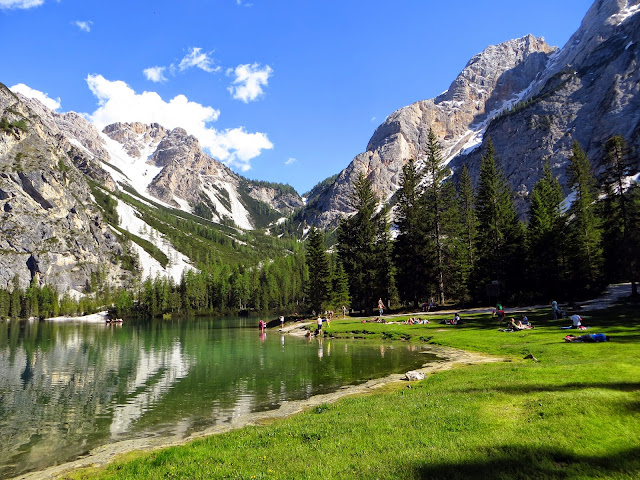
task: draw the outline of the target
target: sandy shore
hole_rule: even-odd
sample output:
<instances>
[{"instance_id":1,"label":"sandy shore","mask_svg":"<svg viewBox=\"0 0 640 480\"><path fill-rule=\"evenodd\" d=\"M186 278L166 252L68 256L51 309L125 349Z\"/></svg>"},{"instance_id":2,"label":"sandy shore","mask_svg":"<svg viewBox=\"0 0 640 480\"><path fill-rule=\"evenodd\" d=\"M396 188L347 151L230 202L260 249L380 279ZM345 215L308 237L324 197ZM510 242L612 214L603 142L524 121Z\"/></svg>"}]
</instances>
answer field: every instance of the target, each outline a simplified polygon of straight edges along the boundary
<instances>
[{"instance_id":1,"label":"sandy shore","mask_svg":"<svg viewBox=\"0 0 640 480\"><path fill-rule=\"evenodd\" d=\"M235 418L230 422L214 426L186 437L174 437L135 439L104 445L93 450L86 456L70 462L48 468L44 470L21 475L13 478L26 480L55 479L74 470L82 468L103 466L114 460L117 456L134 450L148 451L183 444L198 438L223 433L250 425L261 425L299 413L319 405L332 402L347 396L371 392L380 387L391 383L406 382L404 373L367 381L362 384L345 386L332 393L316 395L305 400L289 401L283 402L278 409L241 415ZM491 356L444 347L424 346L422 352L436 354L445 360L427 363L415 371L423 372L427 377L431 373L448 370L457 366L506 361L505 358ZM295 335L303 331L306 322L291 325L278 330Z\"/></svg>"}]
</instances>

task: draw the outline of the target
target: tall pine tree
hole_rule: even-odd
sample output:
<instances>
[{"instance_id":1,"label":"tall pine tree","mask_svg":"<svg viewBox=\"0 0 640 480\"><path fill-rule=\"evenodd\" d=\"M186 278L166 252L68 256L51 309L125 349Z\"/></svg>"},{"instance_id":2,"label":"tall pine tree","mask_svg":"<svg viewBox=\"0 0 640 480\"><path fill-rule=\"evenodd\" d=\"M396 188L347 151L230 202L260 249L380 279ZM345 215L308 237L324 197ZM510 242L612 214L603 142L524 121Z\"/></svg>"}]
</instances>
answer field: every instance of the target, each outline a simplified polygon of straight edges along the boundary
<instances>
[{"instance_id":1,"label":"tall pine tree","mask_svg":"<svg viewBox=\"0 0 640 480\"><path fill-rule=\"evenodd\" d=\"M378 298L382 298L386 305L393 292L390 288L393 282L390 260L390 252L387 215L387 209L378 210L379 202L374 192L370 181L362 172L354 183L354 189L350 202L356 213L351 217L342 219L338 231L338 254L349 280L351 301L354 308L370 312L377 304Z\"/></svg>"},{"instance_id":2,"label":"tall pine tree","mask_svg":"<svg viewBox=\"0 0 640 480\"><path fill-rule=\"evenodd\" d=\"M478 222L478 232L476 244L477 252L477 260L474 266L473 279L477 295L481 298L485 293L485 285L496 280L501 285L502 297L507 298L519 291L523 281L523 270L524 233L517 217L512 198L512 193L502 170L497 164L495 148L489 138L485 153L482 158L481 168L476 200L476 210Z\"/></svg>"},{"instance_id":3,"label":"tall pine tree","mask_svg":"<svg viewBox=\"0 0 640 480\"><path fill-rule=\"evenodd\" d=\"M312 227L307 238L306 253L306 260L309 274L307 282L307 300L310 307L317 312L324 311L331 298L332 290L332 282L330 274L329 260L324 243L324 236L321 230Z\"/></svg>"},{"instance_id":4,"label":"tall pine tree","mask_svg":"<svg viewBox=\"0 0 640 480\"><path fill-rule=\"evenodd\" d=\"M600 226L596 215L595 202L597 196L596 181L591 170L591 166L586 154L577 141L574 141L569 164L567 168L568 182L572 189L574 197L569 212L568 238L569 244L568 249L570 272L569 276L573 294L583 294L597 290L602 284L602 255Z\"/></svg>"},{"instance_id":5,"label":"tall pine tree","mask_svg":"<svg viewBox=\"0 0 640 480\"><path fill-rule=\"evenodd\" d=\"M638 245L633 242L631 233L634 214L630 191L627 178L633 173L634 165L624 138L620 136L614 136L605 143L604 163L606 167L604 178L604 185L606 196L602 206L603 212L603 245L605 261L605 271L608 282L618 282L630 280L632 263L629 261Z\"/></svg>"},{"instance_id":6,"label":"tall pine tree","mask_svg":"<svg viewBox=\"0 0 640 480\"><path fill-rule=\"evenodd\" d=\"M458 270L462 244L460 238L461 234L460 223L455 187L452 183L444 181L450 174L450 169L445 166L441 146L434 132L431 128L428 135L427 148L425 163L426 185L425 193L427 233L432 245L433 257L433 275L435 287L440 304L444 304L446 296L459 296L461 276Z\"/></svg>"},{"instance_id":7,"label":"tall pine tree","mask_svg":"<svg viewBox=\"0 0 640 480\"><path fill-rule=\"evenodd\" d=\"M557 179L553 175L550 165L547 161L543 168L543 175L533 188L530 199L530 212L527 236L529 259L528 264L534 291L546 298L557 297L561 289L561 280L565 270L564 266L563 243L564 239L563 230L563 217L561 213L560 206L562 199L562 189Z\"/></svg>"},{"instance_id":8,"label":"tall pine tree","mask_svg":"<svg viewBox=\"0 0 640 480\"><path fill-rule=\"evenodd\" d=\"M464 165L461 172L458 185L458 192L461 230L460 237L462 249L462 256L459 263L458 270L460 272L461 292L461 298L464 302L469 299L471 291L470 284L470 275L476 259L476 249L477 219L475 209L474 196L474 192L470 174L466 165Z\"/></svg>"},{"instance_id":9,"label":"tall pine tree","mask_svg":"<svg viewBox=\"0 0 640 480\"><path fill-rule=\"evenodd\" d=\"M428 239L426 228L426 207L422 182L424 177L413 159L404 166L400 181L400 187L396 195L397 201L395 209L396 215L396 225L398 233L394 243L393 255L396 268L396 284L401 302L410 303L415 307L423 300L428 292L429 278L428 279L429 264L433 263L429 256Z\"/></svg>"}]
</instances>

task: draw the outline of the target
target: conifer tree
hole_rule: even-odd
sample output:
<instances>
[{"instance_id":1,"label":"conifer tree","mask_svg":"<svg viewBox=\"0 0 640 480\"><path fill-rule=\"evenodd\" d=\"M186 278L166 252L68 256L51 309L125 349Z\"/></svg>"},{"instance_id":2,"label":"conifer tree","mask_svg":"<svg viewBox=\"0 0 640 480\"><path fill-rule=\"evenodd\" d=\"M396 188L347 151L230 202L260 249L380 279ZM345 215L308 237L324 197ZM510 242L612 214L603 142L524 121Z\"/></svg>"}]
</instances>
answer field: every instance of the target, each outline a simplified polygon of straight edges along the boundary
<instances>
[{"instance_id":1,"label":"conifer tree","mask_svg":"<svg viewBox=\"0 0 640 480\"><path fill-rule=\"evenodd\" d=\"M604 178L604 185L606 196L603 205L603 246L605 261L605 270L608 282L628 281L632 277L630 268L632 264L629 260L638 246L631 241L631 233L633 217L633 205L627 179L633 172L633 163L624 138L620 136L614 136L605 143L604 163L606 167Z\"/></svg>"},{"instance_id":2,"label":"conifer tree","mask_svg":"<svg viewBox=\"0 0 640 480\"><path fill-rule=\"evenodd\" d=\"M396 195L396 223L398 234L394 243L393 255L396 268L396 283L401 301L412 303L414 307L418 307L419 302L424 299L428 291L429 279L429 266L430 262L427 231L426 230L426 206L422 182L424 177L412 158L404 167L400 181L400 187Z\"/></svg>"},{"instance_id":3,"label":"conifer tree","mask_svg":"<svg viewBox=\"0 0 640 480\"><path fill-rule=\"evenodd\" d=\"M434 274L436 290L440 304L445 303L445 273L451 266L450 246L446 243L457 237L448 235L448 231L452 226L450 215L454 204L452 202L454 190L442 184L451 171L444 164L444 159L442 153L442 148L434 132L430 129L428 135L425 164L426 186L425 196L427 217L427 227L429 236L433 241Z\"/></svg>"},{"instance_id":4,"label":"conifer tree","mask_svg":"<svg viewBox=\"0 0 640 480\"><path fill-rule=\"evenodd\" d=\"M306 260L308 267L309 276L307 282L307 300L310 307L317 312L323 311L327 305L331 298L332 288L332 282L330 272L329 261L324 243L324 233L319 229L312 227L309 233L306 246Z\"/></svg>"},{"instance_id":5,"label":"conifer tree","mask_svg":"<svg viewBox=\"0 0 640 480\"><path fill-rule=\"evenodd\" d=\"M356 212L352 217L342 219L338 231L338 254L349 279L350 293L352 304L356 309L365 310L368 314L377 304L377 299L382 298L387 303L392 292L388 290L392 281L389 255L390 251L388 231L387 210L383 209L378 213L378 200L374 192L370 181L362 172L354 183L354 190L350 202L351 206Z\"/></svg>"},{"instance_id":6,"label":"conifer tree","mask_svg":"<svg viewBox=\"0 0 640 480\"><path fill-rule=\"evenodd\" d=\"M562 189L557 179L553 175L550 165L547 161L543 168L543 175L534 187L531 193L529 223L527 232L529 259L528 263L532 280L535 286L534 291L546 297L557 296L560 290L560 283L564 270L563 249L563 219L560 209L562 198Z\"/></svg>"},{"instance_id":7,"label":"conifer tree","mask_svg":"<svg viewBox=\"0 0 640 480\"><path fill-rule=\"evenodd\" d=\"M485 153L482 158L481 168L476 200L476 211L478 222L478 231L476 244L478 261L474 264L473 281L478 296L483 297L485 285L493 281L498 281L501 285L503 296L518 292L522 281L523 260L521 256L524 250L524 232L518 219L512 199L512 193L502 170L498 165L495 157L496 153L492 142L489 138Z\"/></svg>"},{"instance_id":8,"label":"conifer tree","mask_svg":"<svg viewBox=\"0 0 640 480\"><path fill-rule=\"evenodd\" d=\"M10 307L9 316L13 318L20 318L22 311L22 292L19 283L19 279L17 275L15 275L12 282L12 289L10 297Z\"/></svg>"},{"instance_id":9,"label":"conifer tree","mask_svg":"<svg viewBox=\"0 0 640 480\"><path fill-rule=\"evenodd\" d=\"M463 300L469 296L470 292L470 286L469 284L470 276L476 257L476 246L477 220L474 201L474 192L470 174L465 164L462 169L458 185L458 192L460 215L460 222L461 230L460 235L462 254L458 267L460 274L460 278L462 290L461 295Z\"/></svg>"},{"instance_id":10,"label":"conifer tree","mask_svg":"<svg viewBox=\"0 0 640 480\"><path fill-rule=\"evenodd\" d=\"M392 303L397 302L397 290L395 284L395 270L393 262L393 245L391 235L389 218L390 214L390 208L386 204L376 215L375 219L377 227L375 250L376 257L375 266L376 279L375 288L378 298L385 299L384 303L390 310Z\"/></svg>"},{"instance_id":11,"label":"conifer tree","mask_svg":"<svg viewBox=\"0 0 640 480\"><path fill-rule=\"evenodd\" d=\"M351 302L349 294L349 284L347 275L340 261L337 261L334 271L332 289L333 291L332 302L335 311L341 309L343 305L349 309Z\"/></svg>"},{"instance_id":12,"label":"conifer tree","mask_svg":"<svg viewBox=\"0 0 640 480\"><path fill-rule=\"evenodd\" d=\"M443 254L443 276L445 291L449 297L463 301L466 297L466 274L464 265L466 264L466 250L463 235L463 225L461 221L461 212L455 184L449 180L444 180L441 191L441 211L440 218L441 226L439 230Z\"/></svg>"},{"instance_id":13,"label":"conifer tree","mask_svg":"<svg viewBox=\"0 0 640 480\"><path fill-rule=\"evenodd\" d=\"M591 166L586 154L577 141L574 141L570 163L567 168L568 182L573 191L574 199L569 211L570 222L568 228L570 278L574 293L583 293L587 291L593 291L600 286L602 273L602 255L600 226L595 213L595 202L597 194L596 181L591 170Z\"/></svg>"}]
</instances>

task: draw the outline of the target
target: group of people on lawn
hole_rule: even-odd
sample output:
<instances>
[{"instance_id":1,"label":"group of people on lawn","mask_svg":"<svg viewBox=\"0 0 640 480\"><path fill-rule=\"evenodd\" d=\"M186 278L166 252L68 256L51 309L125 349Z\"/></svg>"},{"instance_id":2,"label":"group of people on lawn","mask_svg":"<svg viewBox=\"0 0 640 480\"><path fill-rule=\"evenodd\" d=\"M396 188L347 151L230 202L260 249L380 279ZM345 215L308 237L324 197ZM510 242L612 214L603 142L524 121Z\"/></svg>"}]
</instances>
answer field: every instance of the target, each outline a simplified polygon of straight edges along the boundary
<instances>
[{"instance_id":1,"label":"group of people on lawn","mask_svg":"<svg viewBox=\"0 0 640 480\"><path fill-rule=\"evenodd\" d=\"M499 330L504 331L519 331L534 328L525 314L521 319L516 321L512 316L506 324L506 328ZM567 335L564 340L568 342L597 342L608 341L609 337L602 334L589 334L581 336ZM572 322L571 326L562 328L571 328L583 330L589 328L581 324L584 318L579 315L575 314L569 317ZM565 312L559 308L557 301L553 300L551 303L553 318L556 320L565 316ZM493 316L498 318L500 326L505 318L505 313L502 305L498 303L492 313ZM464 324L459 313L455 313L453 319L444 319L439 323L447 325L460 325ZM333 311L327 313L327 318L317 317L317 334L322 331L323 321L329 325L333 315ZM412 317L403 322L406 324L428 324L430 320ZM383 323L387 323L382 318L385 306L380 298L378 304L379 318L374 320ZM266 322L260 319L260 329L263 333L266 326ZM282 315L279 319L282 328L284 322L284 318ZM342 307L344 317L346 313L346 308Z\"/></svg>"}]
</instances>

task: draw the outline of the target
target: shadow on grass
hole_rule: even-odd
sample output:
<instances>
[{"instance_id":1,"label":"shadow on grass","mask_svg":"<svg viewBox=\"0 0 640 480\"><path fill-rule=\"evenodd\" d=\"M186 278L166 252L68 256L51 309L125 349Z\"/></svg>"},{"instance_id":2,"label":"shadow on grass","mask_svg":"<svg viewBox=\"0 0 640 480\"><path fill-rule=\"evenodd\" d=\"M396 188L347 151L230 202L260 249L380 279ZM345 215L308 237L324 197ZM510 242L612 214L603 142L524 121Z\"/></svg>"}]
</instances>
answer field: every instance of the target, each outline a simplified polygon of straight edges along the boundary
<instances>
[{"instance_id":1,"label":"shadow on grass","mask_svg":"<svg viewBox=\"0 0 640 480\"><path fill-rule=\"evenodd\" d=\"M522 394L546 392L559 392L574 391L595 388L621 391L626 392L640 391L640 382L606 382L582 383L569 383L557 385L503 385L488 389L492 391L513 394ZM465 393L487 392L487 389L483 389L474 388L461 390Z\"/></svg>"},{"instance_id":2,"label":"shadow on grass","mask_svg":"<svg viewBox=\"0 0 640 480\"><path fill-rule=\"evenodd\" d=\"M521 446L509 445L477 453L484 458L464 463L442 463L435 465L422 465L415 468L417 478L426 479L540 479L606 478L640 478L640 448L636 447L604 457L575 454L546 448L528 448L524 442Z\"/></svg>"}]
</instances>

